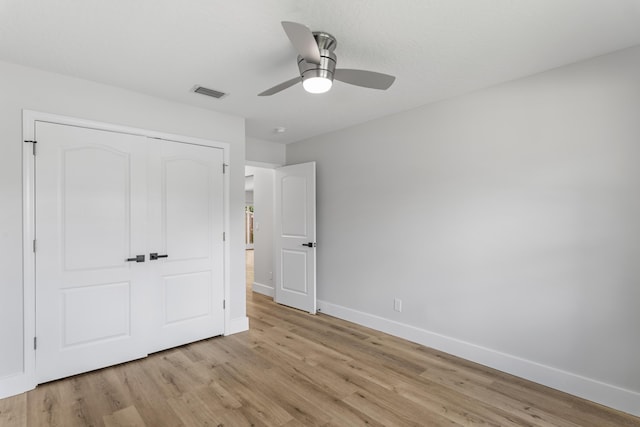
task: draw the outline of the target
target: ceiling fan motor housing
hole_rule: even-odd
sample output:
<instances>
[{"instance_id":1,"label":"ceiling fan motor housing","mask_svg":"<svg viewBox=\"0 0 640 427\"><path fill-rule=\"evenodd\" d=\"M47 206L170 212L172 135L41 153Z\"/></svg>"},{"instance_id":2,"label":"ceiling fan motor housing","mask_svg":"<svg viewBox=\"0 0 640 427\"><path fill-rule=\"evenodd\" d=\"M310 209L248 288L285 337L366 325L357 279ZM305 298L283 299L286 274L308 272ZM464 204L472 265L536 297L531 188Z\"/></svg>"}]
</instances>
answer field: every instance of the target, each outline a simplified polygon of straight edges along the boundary
<instances>
[{"instance_id":1,"label":"ceiling fan motor housing","mask_svg":"<svg viewBox=\"0 0 640 427\"><path fill-rule=\"evenodd\" d=\"M318 45L321 59L320 64L316 64L308 62L299 55L298 58L298 67L303 81L309 78L316 77L321 77L333 81L337 58L333 51L337 46L337 40L331 35L324 32L314 32L313 35Z\"/></svg>"},{"instance_id":2,"label":"ceiling fan motor housing","mask_svg":"<svg viewBox=\"0 0 640 427\"><path fill-rule=\"evenodd\" d=\"M298 56L298 63L299 71L303 81L309 78L316 77L322 77L333 81L336 64L336 55L332 52L328 50L320 50L321 58L320 64L309 63L300 56Z\"/></svg>"}]
</instances>

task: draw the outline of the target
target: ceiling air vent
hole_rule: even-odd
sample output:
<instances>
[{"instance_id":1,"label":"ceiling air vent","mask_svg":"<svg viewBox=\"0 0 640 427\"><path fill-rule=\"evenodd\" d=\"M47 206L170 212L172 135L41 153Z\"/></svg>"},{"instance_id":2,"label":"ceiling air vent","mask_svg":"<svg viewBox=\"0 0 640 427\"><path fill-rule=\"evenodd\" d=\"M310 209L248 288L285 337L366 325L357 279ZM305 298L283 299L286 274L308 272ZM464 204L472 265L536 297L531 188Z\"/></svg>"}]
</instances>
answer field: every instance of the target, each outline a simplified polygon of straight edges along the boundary
<instances>
[{"instance_id":1,"label":"ceiling air vent","mask_svg":"<svg viewBox=\"0 0 640 427\"><path fill-rule=\"evenodd\" d=\"M218 99L220 99L227 96L229 94L215 90L200 86L196 86L193 88L193 92L208 96Z\"/></svg>"}]
</instances>

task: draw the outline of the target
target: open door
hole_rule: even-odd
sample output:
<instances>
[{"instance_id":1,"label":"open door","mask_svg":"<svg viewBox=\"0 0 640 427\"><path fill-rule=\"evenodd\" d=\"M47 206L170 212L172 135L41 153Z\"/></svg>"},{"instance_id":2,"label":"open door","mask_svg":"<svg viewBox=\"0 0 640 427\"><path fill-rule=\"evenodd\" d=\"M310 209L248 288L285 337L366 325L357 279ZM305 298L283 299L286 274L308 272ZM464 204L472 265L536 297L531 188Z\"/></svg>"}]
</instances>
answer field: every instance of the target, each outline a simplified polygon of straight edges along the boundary
<instances>
[{"instance_id":1,"label":"open door","mask_svg":"<svg viewBox=\"0 0 640 427\"><path fill-rule=\"evenodd\" d=\"M287 166L276 169L275 196L275 225L274 229L275 245L275 302L306 311L312 314L316 314L316 248L315 175L315 162Z\"/></svg>"}]
</instances>

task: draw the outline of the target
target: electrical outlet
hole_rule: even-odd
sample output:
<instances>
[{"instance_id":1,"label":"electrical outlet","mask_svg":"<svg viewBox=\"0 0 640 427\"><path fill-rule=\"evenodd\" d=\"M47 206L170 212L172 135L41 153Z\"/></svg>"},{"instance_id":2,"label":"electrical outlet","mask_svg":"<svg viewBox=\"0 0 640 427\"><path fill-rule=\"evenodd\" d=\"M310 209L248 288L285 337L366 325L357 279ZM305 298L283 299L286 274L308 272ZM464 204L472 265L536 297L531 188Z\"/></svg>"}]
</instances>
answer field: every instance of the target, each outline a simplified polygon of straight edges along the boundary
<instances>
[{"instance_id":1,"label":"electrical outlet","mask_svg":"<svg viewBox=\"0 0 640 427\"><path fill-rule=\"evenodd\" d=\"M402 300L398 298L394 298L394 310L398 312L402 312Z\"/></svg>"}]
</instances>

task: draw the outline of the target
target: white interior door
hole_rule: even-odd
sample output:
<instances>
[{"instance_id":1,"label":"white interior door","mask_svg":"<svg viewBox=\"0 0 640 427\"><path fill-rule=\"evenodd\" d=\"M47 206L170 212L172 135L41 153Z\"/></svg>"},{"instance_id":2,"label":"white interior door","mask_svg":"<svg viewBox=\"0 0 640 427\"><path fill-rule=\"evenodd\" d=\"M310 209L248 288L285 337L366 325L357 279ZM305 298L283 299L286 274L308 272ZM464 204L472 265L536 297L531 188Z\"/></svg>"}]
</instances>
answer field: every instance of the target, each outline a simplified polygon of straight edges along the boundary
<instances>
[{"instance_id":1,"label":"white interior door","mask_svg":"<svg viewBox=\"0 0 640 427\"><path fill-rule=\"evenodd\" d=\"M37 147L36 166L36 228L37 238L36 283L37 379L39 383L146 356L148 350L144 340L144 320L146 316L144 300L147 272L144 264L125 260L145 253L147 203L146 138L69 126L38 122L36 128Z\"/></svg>"},{"instance_id":2,"label":"white interior door","mask_svg":"<svg viewBox=\"0 0 640 427\"><path fill-rule=\"evenodd\" d=\"M316 314L316 248L315 175L315 161L276 169L275 198L275 302Z\"/></svg>"},{"instance_id":3,"label":"white interior door","mask_svg":"<svg viewBox=\"0 0 640 427\"><path fill-rule=\"evenodd\" d=\"M223 149L165 141L127 134L52 123L36 122L37 154L35 158L36 310L36 381L40 383L144 357L151 352L222 334L224 330L224 208Z\"/></svg>"},{"instance_id":4,"label":"white interior door","mask_svg":"<svg viewBox=\"0 0 640 427\"><path fill-rule=\"evenodd\" d=\"M152 170L150 182L151 194L150 225L159 232L153 234L151 248L159 257L154 260L152 255L149 262L155 277L152 281L154 288L151 295L156 310L150 335L152 352L223 334L224 330L224 317L223 304L224 292L223 263L224 259L223 222L223 149L163 141L157 155L159 160L152 162L157 169Z\"/></svg>"}]
</instances>

